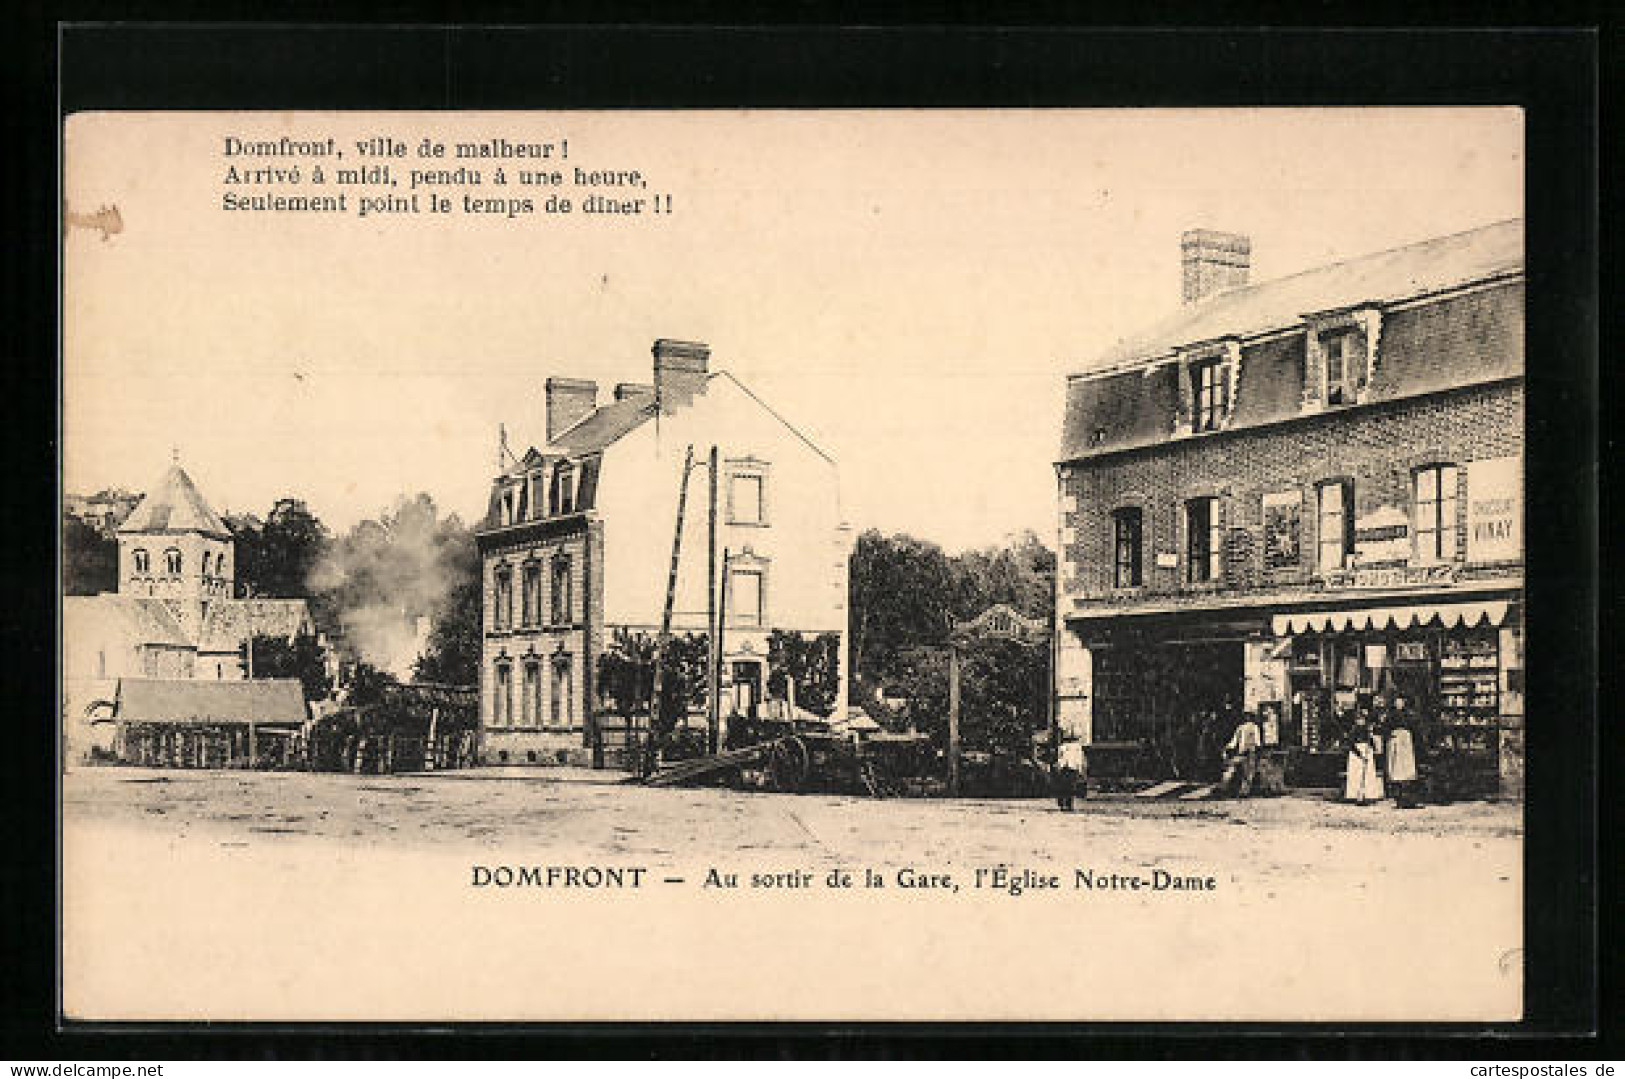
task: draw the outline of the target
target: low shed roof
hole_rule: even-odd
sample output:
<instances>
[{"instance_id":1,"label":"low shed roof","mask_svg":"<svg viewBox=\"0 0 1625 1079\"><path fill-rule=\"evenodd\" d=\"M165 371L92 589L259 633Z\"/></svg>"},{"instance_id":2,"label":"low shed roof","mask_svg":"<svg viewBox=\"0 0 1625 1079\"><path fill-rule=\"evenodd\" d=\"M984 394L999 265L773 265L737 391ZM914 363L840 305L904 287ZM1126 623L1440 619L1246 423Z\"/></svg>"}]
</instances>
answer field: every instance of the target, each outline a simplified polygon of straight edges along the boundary
<instances>
[{"instance_id":1,"label":"low shed roof","mask_svg":"<svg viewBox=\"0 0 1625 1079\"><path fill-rule=\"evenodd\" d=\"M176 724L253 724L271 726L300 726L308 717L301 684L297 679L270 679L231 681L120 678L115 701L115 719L126 722Z\"/></svg>"}]
</instances>

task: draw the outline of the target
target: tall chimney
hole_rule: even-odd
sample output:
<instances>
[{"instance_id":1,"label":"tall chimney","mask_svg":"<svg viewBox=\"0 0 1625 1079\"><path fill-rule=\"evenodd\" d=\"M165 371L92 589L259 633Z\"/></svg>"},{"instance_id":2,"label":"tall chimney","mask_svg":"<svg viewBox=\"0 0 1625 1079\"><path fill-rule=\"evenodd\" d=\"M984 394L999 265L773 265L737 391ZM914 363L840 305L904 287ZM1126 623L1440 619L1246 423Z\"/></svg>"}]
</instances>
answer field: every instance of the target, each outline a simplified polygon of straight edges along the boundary
<instances>
[{"instance_id":1,"label":"tall chimney","mask_svg":"<svg viewBox=\"0 0 1625 1079\"><path fill-rule=\"evenodd\" d=\"M545 382L546 410L546 440L551 443L558 435L576 424L596 408L597 383L591 380L551 377Z\"/></svg>"},{"instance_id":2,"label":"tall chimney","mask_svg":"<svg viewBox=\"0 0 1625 1079\"><path fill-rule=\"evenodd\" d=\"M1247 285L1251 250L1250 240L1246 236L1203 229L1184 231L1181 241L1183 277L1183 301L1188 305L1214 294Z\"/></svg>"},{"instance_id":3,"label":"tall chimney","mask_svg":"<svg viewBox=\"0 0 1625 1079\"><path fill-rule=\"evenodd\" d=\"M691 402L694 396L704 392L708 375L709 346L701 343L658 338L653 345L655 394L662 410L670 412Z\"/></svg>"}]
</instances>

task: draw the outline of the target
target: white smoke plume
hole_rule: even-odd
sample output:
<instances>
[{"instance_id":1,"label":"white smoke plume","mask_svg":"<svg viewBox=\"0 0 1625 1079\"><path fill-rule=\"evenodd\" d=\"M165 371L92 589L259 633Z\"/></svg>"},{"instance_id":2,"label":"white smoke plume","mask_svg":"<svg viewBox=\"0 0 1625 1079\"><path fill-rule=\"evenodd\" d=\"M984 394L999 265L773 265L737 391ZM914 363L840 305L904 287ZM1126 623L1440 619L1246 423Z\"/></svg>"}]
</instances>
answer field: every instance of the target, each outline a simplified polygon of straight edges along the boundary
<instances>
[{"instance_id":1,"label":"white smoke plume","mask_svg":"<svg viewBox=\"0 0 1625 1079\"><path fill-rule=\"evenodd\" d=\"M439 617L454 586L478 570L472 535L454 514L442 519L431 497L421 492L413 498L403 497L378 519L362 521L331 545L309 574L311 592L321 598L341 626L350 645L366 663L406 678L425 643L427 623Z\"/></svg>"}]
</instances>

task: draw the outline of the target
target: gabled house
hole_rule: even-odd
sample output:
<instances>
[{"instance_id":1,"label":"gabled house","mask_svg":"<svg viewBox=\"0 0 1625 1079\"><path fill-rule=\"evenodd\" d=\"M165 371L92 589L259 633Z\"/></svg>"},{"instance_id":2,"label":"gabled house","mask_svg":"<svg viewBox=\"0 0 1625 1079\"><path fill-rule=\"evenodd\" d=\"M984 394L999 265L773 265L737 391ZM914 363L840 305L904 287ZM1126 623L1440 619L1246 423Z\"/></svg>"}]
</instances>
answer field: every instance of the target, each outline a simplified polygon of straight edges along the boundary
<instances>
[{"instance_id":1,"label":"gabled house","mask_svg":"<svg viewBox=\"0 0 1625 1079\"><path fill-rule=\"evenodd\" d=\"M1153 744L1177 768L1216 717L1255 711L1264 719L1265 739L1315 776L1314 756L1335 767L1344 720L1358 704L1401 696L1424 715L1430 747L1485 788L1520 791L1523 754L1523 223L1513 220L1256 284L1248 281L1251 245L1244 237L1198 230L1183 237L1184 301L1149 331L1108 351L1068 381L1057 477L1061 559L1057 600L1059 722L1094 744Z\"/></svg>"},{"instance_id":2,"label":"gabled house","mask_svg":"<svg viewBox=\"0 0 1625 1079\"><path fill-rule=\"evenodd\" d=\"M693 451L672 621L674 634L707 634L711 575L707 461L713 446L717 452L717 602L725 591L722 715L755 715L768 690L768 639L773 630L839 637L843 679L836 714L844 714L848 530L843 521L835 460L729 373L710 370L707 345L662 339L654 343L652 383L619 383L605 402L592 381L557 377L546 379L546 435L540 446L504 458L501 472L492 480L488 513L477 533L484 578L482 689L483 760L497 764L603 759L605 727L620 722L596 682L598 662L620 631L657 637L672 564L673 535L686 452Z\"/></svg>"}]
</instances>

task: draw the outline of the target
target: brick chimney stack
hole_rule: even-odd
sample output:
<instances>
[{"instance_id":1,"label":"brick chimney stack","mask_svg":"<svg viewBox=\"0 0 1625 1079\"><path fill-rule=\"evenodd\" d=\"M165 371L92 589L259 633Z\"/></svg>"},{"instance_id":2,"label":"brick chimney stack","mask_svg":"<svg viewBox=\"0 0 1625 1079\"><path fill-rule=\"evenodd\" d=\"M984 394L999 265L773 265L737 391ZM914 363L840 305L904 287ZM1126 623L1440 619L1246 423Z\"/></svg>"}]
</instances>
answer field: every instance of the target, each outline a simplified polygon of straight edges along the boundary
<instances>
[{"instance_id":1,"label":"brick chimney stack","mask_svg":"<svg viewBox=\"0 0 1625 1079\"><path fill-rule=\"evenodd\" d=\"M546 434L548 442L552 442L559 434L573 426L593 411L596 407L597 383L591 380L551 377L545 382L546 412Z\"/></svg>"},{"instance_id":2,"label":"brick chimney stack","mask_svg":"<svg viewBox=\"0 0 1625 1079\"><path fill-rule=\"evenodd\" d=\"M1247 236L1202 229L1183 232L1181 243L1183 278L1183 302L1190 305L1214 294L1247 285L1250 266L1251 244Z\"/></svg>"},{"instance_id":3,"label":"brick chimney stack","mask_svg":"<svg viewBox=\"0 0 1625 1079\"><path fill-rule=\"evenodd\" d=\"M695 395L704 393L708 376L709 346L701 343L658 338L652 347L655 392L662 411L671 412L690 403Z\"/></svg>"},{"instance_id":4,"label":"brick chimney stack","mask_svg":"<svg viewBox=\"0 0 1625 1079\"><path fill-rule=\"evenodd\" d=\"M614 397L617 402L633 396L653 396L654 388L652 384L621 382L616 385L614 391Z\"/></svg>"}]
</instances>

